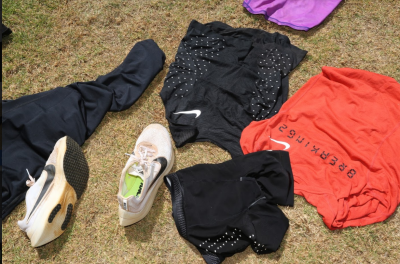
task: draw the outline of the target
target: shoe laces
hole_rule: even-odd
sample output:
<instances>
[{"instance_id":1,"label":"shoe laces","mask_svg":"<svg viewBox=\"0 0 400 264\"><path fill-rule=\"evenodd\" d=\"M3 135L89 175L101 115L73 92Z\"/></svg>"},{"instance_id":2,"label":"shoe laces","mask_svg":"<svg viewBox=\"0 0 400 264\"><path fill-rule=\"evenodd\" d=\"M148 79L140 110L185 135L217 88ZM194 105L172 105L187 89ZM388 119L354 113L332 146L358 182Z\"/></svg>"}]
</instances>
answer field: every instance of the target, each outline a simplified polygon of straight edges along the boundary
<instances>
[{"instance_id":1,"label":"shoe laces","mask_svg":"<svg viewBox=\"0 0 400 264\"><path fill-rule=\"evenodd\" d=\"M29 178L26 182L26 184L28 187L32 187L35 183L35 178L32 177L27 168L26 169L26 170L28 174Z\"/></svg>"},{"instance_id":2,"label":"shoe laces","mask_svg":"<svg viewBox=\"0 0 400 264\"><path fill-rule=\"evenodd\" d=\"M133 171L144 176L144 171L147 171L150 166L153 172L154 165L153 162L149 162L148 159L149 158L153 157L154 152L156 151L144 146L140 146L138 152L140 156L141 157L137 157L133 152L132 154L126 153L124 154L129 156L133 159L134 163L131 167L135 170Z\"/></svg>"}]
</instances>

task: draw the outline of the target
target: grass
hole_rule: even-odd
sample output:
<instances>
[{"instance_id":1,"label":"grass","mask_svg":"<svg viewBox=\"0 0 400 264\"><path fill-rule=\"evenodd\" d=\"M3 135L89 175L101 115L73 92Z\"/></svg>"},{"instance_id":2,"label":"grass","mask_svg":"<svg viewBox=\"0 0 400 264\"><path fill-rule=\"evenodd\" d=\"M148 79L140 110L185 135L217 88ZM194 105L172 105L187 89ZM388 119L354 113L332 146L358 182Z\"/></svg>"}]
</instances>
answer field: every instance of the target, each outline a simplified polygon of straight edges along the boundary
<instances>
[{"instance_id":1,"label":"grass","mask_svg":"<svg viewBox=\"0 0 400 264\"><path fill-rule=\"evenodd\" d=\"M67 0L63 1L3 0L3 22L15 32L3 40L2 47L2 99L15 99L23 95L33 94L78 81L89 81L110 71L120 63L133 45L138 41L148 38L154 39L166 55L166 62L163 69L138 101L128 110L117 113L107 113L97 130L83 146L91 170L88 186L65 233L53 242L36 249L31 247L28 239L15 223L25 215L25 203L21 203L2 223L2 260L6 263L205 263L195 248L179 236L171 215L171 204L169 192L163 184L159 190L152 209L144 220L127 228L120 227L118 223L116 194L121 170L126 160L124 153L131 151L139 134L148 124L157 122L167 126L162 103L159 95L168 66L173 60L180 40L184 35L192 18L204 23L219 20L236 27L260 28L270 32L279 32L288 36L294 45L309 51L308 55L290 76L290 97L310 78L319 73L322 66L346 67L363 69L400 79L400 65L398 61L400 50L400 4L394 0L355 0L343 1L321 25L307 32L298 31L266 21L262 16L249 14L241 5L241 1L216 0L210 1L167 0L131 1L115 0L93 1ZM226 259L225 263L400 263L400 224L399 209L386 221L366 226L333 231L326 228L316 210L301 197L296 196L294 208L281 208L290 220L290 227L278 251L268 255L257 255L250 249ZM176 150L176 161L173 171L200 163L218 163L231 158L226 152L209 143L195 143Z\"/></svg>"}]
</instances>

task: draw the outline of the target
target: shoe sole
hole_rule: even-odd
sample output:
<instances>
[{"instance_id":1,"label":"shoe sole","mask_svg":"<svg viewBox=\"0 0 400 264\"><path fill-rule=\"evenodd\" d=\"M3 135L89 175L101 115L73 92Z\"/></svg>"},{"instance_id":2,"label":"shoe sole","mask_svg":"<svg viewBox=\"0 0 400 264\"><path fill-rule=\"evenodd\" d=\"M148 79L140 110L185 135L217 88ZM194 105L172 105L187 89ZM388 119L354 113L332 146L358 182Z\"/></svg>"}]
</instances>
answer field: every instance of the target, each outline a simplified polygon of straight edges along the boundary
<instances>
[{"instance_id":1,"label":"shoe sole","mask_svg":"<svg viewBox=\"0 0 400 264\"><path fill-rule=\"evenodd\" d=\"M170 162L163 173L157 180L156 184L153 186L151 191L150 192L150 196L144 207L141 211L136 213L132 213L123 209L119 206L119 212L118 210L119 215L120 225L123 226L128 226L138 222L144 218L149 212L152 207L154 200L159 188L161 185L163 181L164 176L167 175L172 168L174 163L175 155L174 156L174 151L172 149L172 157Z\"/></svg>"},{"instance_id":2,"label":"shoe sole","mask_svg":"<svg viewBox=\"0 0 400 264\"><path fill-rule=\"evenodd\" d=\"M67 136L61 139L58 152L53 183L40 203L35 221L29 229L27 233L33 247L37 247L45 244L53 240L62 234L65 230L70 222L76 201L80 198L87 185L89 174L88 164L80 147L72 138Z\"/></svg>"}]
</instances>

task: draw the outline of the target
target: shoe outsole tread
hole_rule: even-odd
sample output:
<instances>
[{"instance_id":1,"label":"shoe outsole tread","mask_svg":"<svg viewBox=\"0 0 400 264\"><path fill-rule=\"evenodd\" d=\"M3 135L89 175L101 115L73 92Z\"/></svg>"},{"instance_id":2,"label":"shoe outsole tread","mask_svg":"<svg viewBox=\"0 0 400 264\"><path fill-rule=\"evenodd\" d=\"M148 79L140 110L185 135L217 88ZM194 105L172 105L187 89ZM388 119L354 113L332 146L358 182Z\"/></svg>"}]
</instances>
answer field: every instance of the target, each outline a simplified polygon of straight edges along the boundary
<instances>
[{"instance_id":1,"label":"shoe outsole tread","mask_svg":"<svg viewBox=\"0 0 400 264\"><path fill-rule=\"evenodd\" d=\"M60 210L61 208L61 204L57 204L56 208L55 206L51 213L48 219L48 222L51 223L52 223L53 220L57 214Z\"/></svg>"},{"instance_id":2,"label":"shoe outsole tread","mask_svg":"<svg viewBox=\"0 0 400 264\"><path fill-rule=\"evenodd\" d=\"M68 204L66 216L63 223L62 224L61 229L64 230L68 227L67 226L71 219L73 209L73 205L71 204L72 203Z\"/></svg>"},{"instance_id":3,"label":"shoe outsole tread","mask_svg":"<svg viewBox=\"0 0 400 264\"><path fill-rule=\"evenodd\" d=\"M66 181L72 186L76 193L78 199L80 198L87 185L88 180L89 176L89 168L87 162L81 149L79 145L71 138L67 136L66 143L67 147L64 158L63 165Z\"/></svg>"}]
</instances>

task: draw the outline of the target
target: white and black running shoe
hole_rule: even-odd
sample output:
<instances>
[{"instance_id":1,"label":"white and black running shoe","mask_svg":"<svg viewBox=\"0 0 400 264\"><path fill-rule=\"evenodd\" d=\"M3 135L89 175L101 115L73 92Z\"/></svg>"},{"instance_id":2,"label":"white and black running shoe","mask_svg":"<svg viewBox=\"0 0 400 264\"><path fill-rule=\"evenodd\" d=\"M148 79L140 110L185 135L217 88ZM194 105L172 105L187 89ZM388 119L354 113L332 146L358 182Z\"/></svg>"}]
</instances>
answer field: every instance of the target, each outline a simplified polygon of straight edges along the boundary
<instances>
[{"instance_id":1,"label":"white and black running shoe","mask_svg":"<svg viewBox=\"0 0 400 264\"><path fill-rule=\"evenodd\" d=\"M54 149L46 163L40 178L37 182L29 175L30 179L26 183L30 187L26 195L26 215L24 219L18 222L19 227L26 232L31 241L32 247L38 247L47 243L53 240L62 234L66 229L72 215L76 201L80 198L87 185L89 174L88 164L80 147L74 140L66 136L56 142Z\"/></svg>"},{"instance_id":2,"label":"white and black running shoe","mask_svg":"<svg viewBox=\"0 0 400 264\"><path fill-rule=\"evenodd\" d=\"M174 162L174 156L171 139L166 128L159 124L151 124L145 128L137 140L133 153L128 155L130 156L122 172L119 187L118 197L119 205L119 213L120 225L127 226L136 223L145 217L151 209L156 193L163 181L163 177L171 170Z\"/></svg>"}]
</instances>

